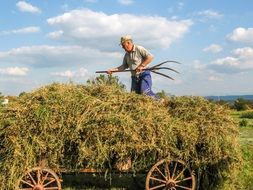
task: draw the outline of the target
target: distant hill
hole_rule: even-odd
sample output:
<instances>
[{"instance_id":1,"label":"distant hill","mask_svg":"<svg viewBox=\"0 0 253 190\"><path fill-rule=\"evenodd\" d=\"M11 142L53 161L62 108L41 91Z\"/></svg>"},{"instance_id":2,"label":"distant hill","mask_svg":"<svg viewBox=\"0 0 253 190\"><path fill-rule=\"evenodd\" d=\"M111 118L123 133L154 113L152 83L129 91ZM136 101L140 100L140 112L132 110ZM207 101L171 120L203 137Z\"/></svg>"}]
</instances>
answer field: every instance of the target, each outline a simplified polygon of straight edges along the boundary
<instances>
[{"instance_id":1,"label":"distant hill","mask_svg":"<svg viewBox=\"0 0 253 190\"><path fill-rule=\"evenodd\" d=\"M204 98L209 99L210 99L218 101L220 100L229 101L233 101L239 98L242 98L246 100L253 100L253 95L230 95L226 96L207 96Z\"/></svg>"}]
</instances>

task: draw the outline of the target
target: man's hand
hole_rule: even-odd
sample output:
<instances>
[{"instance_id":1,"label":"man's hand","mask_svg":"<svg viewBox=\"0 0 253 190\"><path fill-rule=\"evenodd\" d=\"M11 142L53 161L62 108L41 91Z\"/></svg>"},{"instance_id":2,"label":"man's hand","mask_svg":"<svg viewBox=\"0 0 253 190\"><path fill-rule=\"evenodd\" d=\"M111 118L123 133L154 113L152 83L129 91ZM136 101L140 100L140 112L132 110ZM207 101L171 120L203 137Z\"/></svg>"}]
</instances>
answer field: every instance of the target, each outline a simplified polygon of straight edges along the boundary
<instances>
[{"instance_id":1,"label":"man's hand","mask_svg":"<svg viewBox=\"0 0 253 190\"><path fill-rule=\"evenodd\" d=\"M111 75L113 72L118 71L118 68L113 68L111 69L110 69L106 71L107 73L107 74Z\"/></svg>"},{"instance_id":2,"label":"man's hand","mask_svg":"<svg viewBox=\"0 0 253 190\"><path fill-rule=\"evenodd\" d=\"M105 72L109 75L111 75L113 71L110 69Z\"/></svg>"},{"instance_id":3,"label":"man's hand","mask_svg":"<svg viewBox=\"0 0 253 190\"><path fill-rule=\"evenodd\" d=\"M140 65L136 68L136 72L138 73L142 72L145 68L142 64Z\"/></svg>"}]
</instances>

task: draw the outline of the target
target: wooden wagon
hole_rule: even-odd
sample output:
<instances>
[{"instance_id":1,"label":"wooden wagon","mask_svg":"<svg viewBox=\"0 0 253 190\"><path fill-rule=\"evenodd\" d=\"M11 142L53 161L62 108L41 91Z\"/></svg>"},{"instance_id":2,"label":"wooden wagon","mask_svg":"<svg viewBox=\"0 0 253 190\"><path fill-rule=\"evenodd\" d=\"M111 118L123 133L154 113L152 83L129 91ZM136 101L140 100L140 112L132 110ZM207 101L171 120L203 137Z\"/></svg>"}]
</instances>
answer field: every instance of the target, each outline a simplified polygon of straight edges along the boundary
<instances>
[{"instance_id":1,"label":"wooden wagon","mask_svg":"<svg viewBox=\"0 0 253 190\"><path fill-rule=\"evenodd\" d=\"M152 166L146 175L145 189L148 190L194 190L196 187L196 178L193 171L188 163L185 163L184 161L176 159L161 159ZM48 168L45 163L47 162L44 160L42 160L37 167L32 168L28 169L18 181L17 186L17 190L61 190L62 186L61 184L62 180L53 169ZM128 172L131 166L131 161L130 159L125 162L118 163L114 172L120 171L121 172ZM102 173L102 171L95 170L91 168L84 168L78 172L93 173ZM61 172L69 172L64 170Z\"/></svg>"}]
</instances>

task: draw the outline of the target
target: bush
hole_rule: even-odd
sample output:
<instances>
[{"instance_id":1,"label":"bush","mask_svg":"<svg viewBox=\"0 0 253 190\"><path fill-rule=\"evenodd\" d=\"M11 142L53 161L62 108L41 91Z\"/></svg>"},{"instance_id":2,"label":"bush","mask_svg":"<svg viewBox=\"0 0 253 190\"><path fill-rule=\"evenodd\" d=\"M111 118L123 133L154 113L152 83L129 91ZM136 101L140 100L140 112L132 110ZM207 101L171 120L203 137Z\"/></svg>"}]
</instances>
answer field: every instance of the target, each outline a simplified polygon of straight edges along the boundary
<instances>
[{"instance_id":1,"label":"bush","mask_svg":"<svg viewBox=\"0 0 253 190\"><path fill-rule=\"evenodd\" d=\"M248 121L246 119L242 119L239 123L239 126L242 127L246 127L248 125Z\"/></svg>"},{"instance_id":2,"label":"bush","mask_svg":"<svg viewBox=\"0 0 253 190\"><path fill-rule=\"evenodd\" d=\"M234 104L234 108L238 111L243 111L249 109L250 109L251 102L246 100L243 98L237 98L239 99L235 100Z\"/></svg>"},{"instance_id":3,"label":"bush","mask_svg":"<svg viewBox=\"0 0 253 190\"><path fill-rule=\"evenodd\" d=\"M240 118L242 118L253 119L253 111L247 111L249 112L245 112L241 114Z\"/></svg>"},{"instance_id":4,"label":"bush","mask_svg":"<svg viewBox=\"0 0 253 190\"><path fill-rule=\"evenodd\" d=\"M4 97L0 91L0 107L1 107L4 100Z\"/></svg>"}]
</instances>

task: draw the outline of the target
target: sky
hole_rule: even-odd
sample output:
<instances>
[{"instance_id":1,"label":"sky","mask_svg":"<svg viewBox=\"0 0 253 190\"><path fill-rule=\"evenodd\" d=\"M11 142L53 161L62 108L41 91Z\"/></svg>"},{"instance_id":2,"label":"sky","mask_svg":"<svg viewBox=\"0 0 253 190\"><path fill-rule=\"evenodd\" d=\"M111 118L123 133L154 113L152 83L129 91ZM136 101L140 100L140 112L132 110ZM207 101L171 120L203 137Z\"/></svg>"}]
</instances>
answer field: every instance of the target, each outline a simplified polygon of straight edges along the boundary
<instances>
[{"instance_id":1,"label":"sky","mask_svg":"<svg viewBox=\"0 0 253 190\"><path fill-rule=\"evenodd\" d=\"M153 91L158 92L162 90L170 94L178 96L187 95L202 96L215 95L219 96L226 95L238 95L253 94L253 10L253 0L247 0L156 0L27 0L23 1L13 0L1 0L0 15L0 92L4 95L18 95L22 92L30 92L45 85L55 82L73 82L85 84L88 79L93 79L98 76L95 72L99 70L107 70L121 65L125 51L119 46L120 36L131 35L135 44L143 46L155 56L150 66L153 66L167 60L173 60L182 64L169 63L165 65L176 70L181 74L167 71L161 71L175 79L173 81L159 75L153 74ZM118 73L114 76L119 77L120 81L130 89L130 73Z\"/></svg>"}]
</instances>

